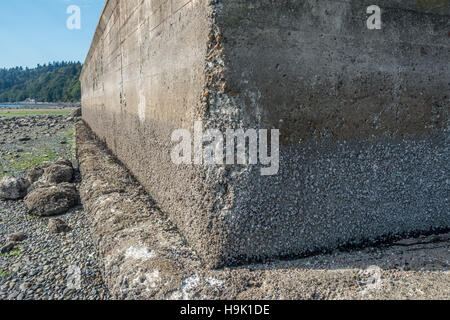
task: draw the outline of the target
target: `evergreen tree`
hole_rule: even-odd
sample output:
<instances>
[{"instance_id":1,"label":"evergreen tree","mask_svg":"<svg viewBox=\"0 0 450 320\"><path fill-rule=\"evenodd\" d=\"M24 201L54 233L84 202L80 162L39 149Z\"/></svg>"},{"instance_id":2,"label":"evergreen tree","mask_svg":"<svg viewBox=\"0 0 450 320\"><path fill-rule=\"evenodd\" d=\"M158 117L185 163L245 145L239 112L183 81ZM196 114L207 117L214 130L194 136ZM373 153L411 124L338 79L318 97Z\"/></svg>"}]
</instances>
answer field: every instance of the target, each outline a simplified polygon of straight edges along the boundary
<instances>
[{"instance_id":1,"label":"evergreen tree","mask_svg":"<svg viewBox=\"0 0 450 320\"><path fill-rule=\"evenodd\" d=\"M27 98L42 102L76 102L81 100L81 88L79 78L82 66L80 62L64 62L54 62L49 64L39 65L33 69L18 67L6 69L0 69L0 103L11 102L18 102L23 101Z\"/></svg>"}]
</instances>

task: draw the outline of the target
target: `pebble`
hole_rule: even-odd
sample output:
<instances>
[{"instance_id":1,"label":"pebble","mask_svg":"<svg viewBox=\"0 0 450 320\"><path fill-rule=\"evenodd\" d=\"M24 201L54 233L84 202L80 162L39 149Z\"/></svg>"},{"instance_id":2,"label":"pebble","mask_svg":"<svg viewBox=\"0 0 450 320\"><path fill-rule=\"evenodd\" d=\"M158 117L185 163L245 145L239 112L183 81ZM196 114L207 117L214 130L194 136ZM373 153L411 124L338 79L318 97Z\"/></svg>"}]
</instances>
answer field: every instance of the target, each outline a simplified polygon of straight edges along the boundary
<instances>
[{"instance_id":1,"label":"pebble","mask_svg":"<svg viewBox=\"0 0 450 320\"><path fill-rule=\"evenodd\" d=\"M5 254L0 257L0 300L44 300L48 299L65 300L98 300L109 299L109 293L102 280L102 275L95 247L92 242L90 232L82 206L74 207L66 214L57 217L74 229L68 234L50 234L48 230L49 218L29 217L23 200L18 201L0 201L0 249L9 246L9 254ZM0 119L0 138L4 143L0 145L0 168L5 158L4 155L15 155L17 148L17 138L22 137L34 137L28 144L21 145L20 152L29 151L29 145L39 146L42 141L52 139L58 153L65 155L71 153L69 144L61 146L59 137L72 126L74 122L66 122L66 117L49 116L44 117L5 119ZM73 266L81 267L81 277L80 290L67 289L69 269ZM2 242L17 233L21 233L15 240L23 238L20 243L10 242ZM51 124L52 129L47 129L45 124ZM62 130L61 122L65 123L66 128ZM44 131L48 133L46 137Z\"/></svg>"}]
</instances>

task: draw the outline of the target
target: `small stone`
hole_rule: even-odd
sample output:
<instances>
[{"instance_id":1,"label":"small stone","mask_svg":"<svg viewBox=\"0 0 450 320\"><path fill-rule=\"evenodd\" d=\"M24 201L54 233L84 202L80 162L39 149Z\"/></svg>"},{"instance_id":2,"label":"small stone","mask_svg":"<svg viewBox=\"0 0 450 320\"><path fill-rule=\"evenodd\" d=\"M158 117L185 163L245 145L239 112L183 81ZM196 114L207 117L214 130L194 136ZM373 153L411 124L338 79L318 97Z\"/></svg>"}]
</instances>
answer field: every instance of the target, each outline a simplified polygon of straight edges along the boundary
<instances>
[{"instance_id":1,"label":"small stone","mask_svg":"<svg viewBox=\"0 0 450 320\"><path fill-rule=\"evenodd\" d=\"M63 220L59 219L50 219L49 222L48 226L50 233L54 234L70 232L72 230Z\"/></svg>"},{"instance_id":2,"label":"small stone","mask_svg":"<svg viewBox=\"0 0 450 320\"><path fill-rule=\"evenodd\" d=\"M25 233L21 232L17 232L9 236L9 241L14 242L21 242L27 239L27 237Z\"/></svg>"},{"instance_id":3,"label":"small stone","mask_svg":"<svg viewBox=\"0 0 450 320\"><path fill-rule=\"evenodd\" d=\"M15 264L11 267L12 272L17 273L19 272L22 267L23 266L19 263Z\"/></svg>"},{"instance_id":4,"label":"small stone","mask_svg":"<svg viewBox=\"0 0 450 320\"><path fill-rule=\"evenodd\" d=\"M21 291L25 291L31 287L31 284L29 282L25 282L20 286L20 289Z\"/></svg>"},{"instance_id":5,"label":"small stone","mask_svg":"<svg viewBox=\"0 0 450 320\"><path fill-rule=\"evenodd\" d=\"M10 252L14 249L15 245L15 243L11 242L7 244L0 249L0 251L2 254L6 254Z\"/></svg>"},{"instance_id":6,"label":"small stone","mask_svg":"<svg viewBox=\"0 0 450 320\"><path fill-rule=\"evenodd\" d=\"M405 239L395 242L394 245L401 246L411 246L423 243L423 241L421 239L417 238L418 239L411 238L409 239Z\"/></svg>"},{"instance_id":7,"label":"small stone","mask_svg":"<svg viewBox=\"0 0 450 320\"><path fill-rule=\"evenodd\" d=\"M20 294L18 293L20 292L16 291L12 293L8 296L7 300L8 298L8 300L12 300L16 299L16 297ZM10 289L12 289L11 287Z\"/></svg>"}]
</instances>

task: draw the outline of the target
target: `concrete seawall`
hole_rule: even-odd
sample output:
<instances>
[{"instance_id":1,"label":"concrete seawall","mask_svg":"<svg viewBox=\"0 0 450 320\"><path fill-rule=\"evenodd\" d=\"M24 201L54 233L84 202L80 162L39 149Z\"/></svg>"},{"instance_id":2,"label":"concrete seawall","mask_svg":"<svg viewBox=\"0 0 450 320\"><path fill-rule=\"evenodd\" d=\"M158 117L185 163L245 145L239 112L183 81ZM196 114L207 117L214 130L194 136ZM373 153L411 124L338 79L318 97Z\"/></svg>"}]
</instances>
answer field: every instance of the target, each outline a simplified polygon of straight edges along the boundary
<instances>
[{"instance_id":1,"label":"concrete seawall","mask_svg":"<svg viewBox=\"0 0 450 320\"><path fill-rule=\"evenodd\" d=\"M374 1L382 8L382 30L368 30L366 9L373 1L295 0L281 1L153 0L127 1L109 0L105 6L81 76L83 115L85 121L131 171L209 266L213 267L269 257L296 255L352 244L370 243L390 235L450 228L449 200L449 64L450 58L448 31L449 5L430 9L420 1ZM174 165L170 158L172 130L179 128L192 129L194 120L202 120L206 128L276 128L281 130L280 173L274 176L261 176L257 165L211 167Z\"/></svg>"}]
</instances>

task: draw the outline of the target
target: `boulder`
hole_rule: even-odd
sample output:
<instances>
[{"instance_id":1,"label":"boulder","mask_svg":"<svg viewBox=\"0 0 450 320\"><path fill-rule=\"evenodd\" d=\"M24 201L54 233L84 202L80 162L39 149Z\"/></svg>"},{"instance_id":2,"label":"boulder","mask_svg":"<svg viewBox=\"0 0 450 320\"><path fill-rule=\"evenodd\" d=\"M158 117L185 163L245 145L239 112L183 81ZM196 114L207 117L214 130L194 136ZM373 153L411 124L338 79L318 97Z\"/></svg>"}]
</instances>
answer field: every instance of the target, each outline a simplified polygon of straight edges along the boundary
<instances>
[{"instance_id":1,"label":"boulder","mask_svg":"<svg viewBox=\"0 0 450 320\"><path fill-rule=\"evenodd\" d=\"M5 176L0 182L0 199L9 200L16 200L24 198L26 195L29 184L27 180L22 178L17 178L13 176Z\"/></svg>"},{"instance_id":2,"label":"boulder","mask_svg":"<svg viewBox=\"0 0 450 320\"><path fill-rule=\"evenodd\" d=\"M11 242L8 243L2 247L0 249L0 253L2 254L6 254L10 252L14 249L15 245L15 243Z\"/></svg>"},{"instance_id":3,"label":"boulder","mask_svg":"<svg viewBox=\"0 0 450 320\"><path fill-rule=\"evenodd\" d=\"M59 219L50 219L48 224L48 228L50 232L50 233L55 234L64 233L72 231L72 228L67 225L63 220Z\"/></svg>"},{"instance_id":4,"label":"boulder","mask_svg":"<svg viewBox=\"0 0 450 320\"><path fill-rule=\"evenodd\" d=\"M52 164L44 164L38 166L33 169L29 170L27 173L27 179L30 185L34 184L36 182L41 178L44 173L44 169L49 167Z\"/></svg>"},{"instance_id":5,"label":"boulder","mask_svg":"<svg viewBox=\"0 0 450 320\"><path fill-rule=\"evenodd\" d=\"M69 209L77 205L79 201L79 197L75 185L67 183L63 183L57 185L40 187L33 190L28 195L25 200L26 205L28 209L29 214L37 216L53 216L66 213Z\"/></svg>"},{"instance_id":6,"label":"boulder","mask_svg":"<svg viewBox=\"0 0 450 320\"><path fill-rule=\"evenodd\" d=\"M73 178L73 166L71 161L64 159L59 159L54 162L40 165L28 171L27 175L27 179L29 183L30 187L29 192L39 187L47 186L56 184L64 182L71 182Z\"/></svg>"},{"instance_id":7,"label":"boulder","mask_svg":"<svg viewBox=\"0 0 450 320\"><path fill-rule=\"evenodd\" d=\"M73 168L73 166L72 162L66 159L58 159L52 164L63 165L68 166L72 168Z\"/></svg>"},{"instance_id":8,"label":"boulder","mask_svg":"<svg viewBox=\"0 0 450 320\"><path fill-rule=\"evenodd\" d=\"M74 171L72 167L62 163L53 163L48 167L44 169L44 172L40 180L41 181L49 185L62 183L67 182L67 183L73 180Z\"/></svg>"},{"instance_id":9,"label":"boulder","mask_svg":"<svg viewBox=\"0 0 450 320\"><path fill-rule=\"evenodd\" d=\"M77 108L70 113L70 117L72 118L81 117L82 115L82 108L80 107L78 108Z\"/></svg>"}]
</instances>

